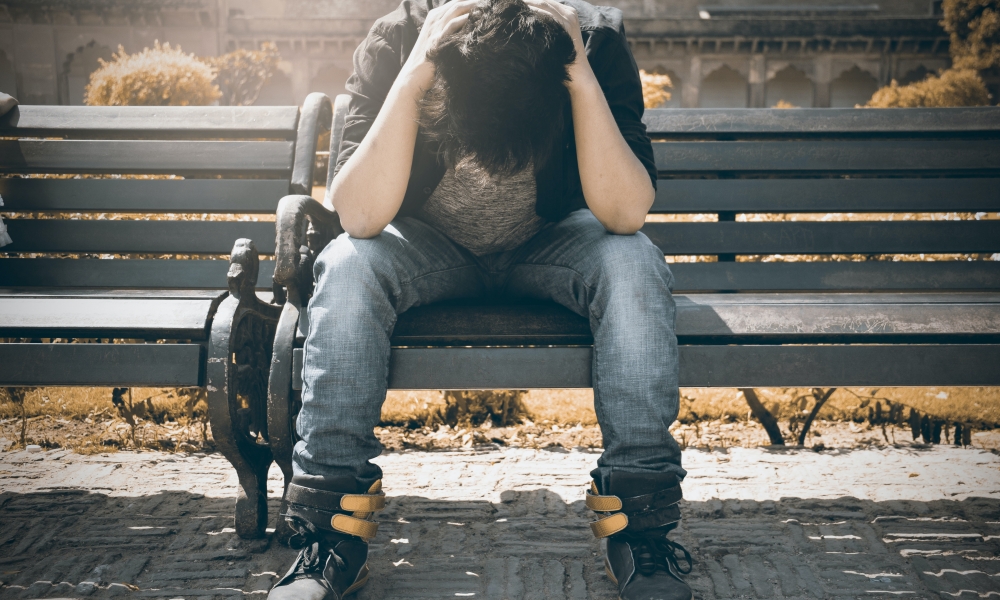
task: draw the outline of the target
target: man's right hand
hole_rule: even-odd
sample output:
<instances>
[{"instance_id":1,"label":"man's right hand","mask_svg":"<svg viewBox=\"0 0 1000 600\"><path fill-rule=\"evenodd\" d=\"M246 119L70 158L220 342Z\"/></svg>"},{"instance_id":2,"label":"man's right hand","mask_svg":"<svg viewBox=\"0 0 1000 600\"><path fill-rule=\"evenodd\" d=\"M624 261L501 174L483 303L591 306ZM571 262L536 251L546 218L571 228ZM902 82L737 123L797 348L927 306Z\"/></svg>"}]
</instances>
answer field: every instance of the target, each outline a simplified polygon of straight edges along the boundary
<instances>
[{"instance_id":1,"label":"man's right hand","mask_svg":"<svg viewBox=\"0 0 1000 600\"><path fill-rule=\"evenodd\" d=\"M403 70L417 84L424 90L428 89L432 84L435 72L434 66L428 59L427 54L439 44L441 40L458 31L465 25L472 10L476 7L478 0L459 0L444 4L429 11L414 47L405 64Z\"/></svg>"}]
</instances>

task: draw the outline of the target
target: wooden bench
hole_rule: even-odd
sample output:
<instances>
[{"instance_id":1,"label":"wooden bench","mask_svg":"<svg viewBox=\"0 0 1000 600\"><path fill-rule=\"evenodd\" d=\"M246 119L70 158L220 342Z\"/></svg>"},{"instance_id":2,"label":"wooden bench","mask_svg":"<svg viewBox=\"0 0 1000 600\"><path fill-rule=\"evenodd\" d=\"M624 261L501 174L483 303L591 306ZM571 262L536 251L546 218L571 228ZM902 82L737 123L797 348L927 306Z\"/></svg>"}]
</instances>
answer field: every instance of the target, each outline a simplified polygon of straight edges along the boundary
<instances>
[{"instance_id":1,"label":"wooden bench","mask_svg":"<svg viewBox=\"0 0 1000 600\"><path fill-rule=\"evenodd\" d=\"M271 291L273 260L258 261L258 252L274 254L275 227L271 217L280 199L289 193L310 194L318 135L330 126L331 103L324 94L312 94L301 111L296 107L94 107L22 106L0 119L0 186L13 244L0 249L0 339L0 386L206 386L214 441L239 472L241 490L237 508L237 528L244 533L263 528L256 518L266 514L266 469L272 458L267 444L266 391L271 345L280 308L258 300L255 289ZM240 218L251 214L266 215L259 222ZM229 262L218 258L232 252Z\"/></svg>"}]
</instances>

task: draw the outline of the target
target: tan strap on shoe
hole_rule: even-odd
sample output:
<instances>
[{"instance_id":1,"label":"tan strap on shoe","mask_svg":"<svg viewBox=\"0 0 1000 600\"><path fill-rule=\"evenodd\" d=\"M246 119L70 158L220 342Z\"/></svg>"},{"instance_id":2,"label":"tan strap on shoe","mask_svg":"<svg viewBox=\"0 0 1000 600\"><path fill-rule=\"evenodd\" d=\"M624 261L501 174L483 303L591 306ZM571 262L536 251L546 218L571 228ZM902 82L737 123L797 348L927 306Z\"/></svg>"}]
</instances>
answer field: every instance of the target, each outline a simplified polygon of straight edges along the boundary
<instances>
[{"instance_id":1,"label":"tan strap on shoe","mask_svg":"<svg viewBox=\"0 0 1000 600\"><path fill-rule=\"evenodd\" d=\"M591 510L597 512L616 512L622 510L622 502L620 498L616 496L603 496L592 493L588 491L586 495L586 506Z\"/></svg>"},{"instance_id":2,"label":"tan strap on shoe","mask_svg":"<svg viewBox=\"0 0 1000 600\"><path fill-rule=\"evenodd\" d=\"M618 511L622 510L622 500L616 496L606 496L600 495L596 483L592 481L589 491L587 489L585 504L591 510L601 513L615 513L590 523L595 538L601 539L615 534L625 529L629 522L627 515Z\"/></svg>"},{"instance_id":3,"label":"tan strap on shoe","mask_svg":"<svg viewBox=\"0 0 1000 600\"><path fill-rule=\"evenodd\" d=\"M342 496L340 503L341 509L352 513L363 512L369 513L379 511L385 509L386 499L384 494L380 493L376 495L359 494Z\"/></svg>"},{"instance_id":4,"label":"tan strap on shoe","mask_svg":"<svg viewBox=\"0 0 1000 600\"><path fill-rule=\"evenodd\" d=\"M378 529L378 523L341 514L335 514L331 520L331 527L336 531L369 540L376 536Z\"/></svg>"},{"instance_id":5,"label":"tan strap on shoe","mask_svg":"<svg viewBox=\"0 0 1000 600\"><path fill-rule=\"evenodd\" d=\"M617 513L599 520L590 524L595 537L599 539L611 536L625 529L628 525L628 517L623 513Z\"/></svg>"}]
</instances>

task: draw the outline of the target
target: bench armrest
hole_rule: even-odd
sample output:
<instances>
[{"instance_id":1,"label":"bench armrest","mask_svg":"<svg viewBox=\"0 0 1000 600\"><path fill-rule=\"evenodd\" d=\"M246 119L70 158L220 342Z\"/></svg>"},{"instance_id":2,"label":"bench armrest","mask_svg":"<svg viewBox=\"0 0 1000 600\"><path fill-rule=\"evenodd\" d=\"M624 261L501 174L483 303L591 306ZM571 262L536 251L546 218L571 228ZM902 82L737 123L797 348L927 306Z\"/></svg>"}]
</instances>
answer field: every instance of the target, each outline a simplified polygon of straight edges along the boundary
<instances>
[{"instance_id":1,"label":"bench armrest","mask_svg":"<svg viewBox=\"0 0 1000 600\"><path fill-rule=\"evenodd\" d=\"M308 95L303 104L300 114L297 131L292 175L290 185L291 193L308 194L312 192L314 168L316 161L316 154L319 137L323 132L330 130L332 122L332 102L324 93L315 92Z\"/></svg>"},{"instance_id":2,"label":"bench armrest","mask_svg":"<svg viewBox=\"0 0 1000 600\"><path fill-rule=\"evenodd\" d=\"M276 234L276 257L274 276L275 287L282 286L290 299L302 306L312 291L312 265L316 256L330 241L343 232L338 215L334 212L329 210L310 196L300 195L290 195L283 198L279 203L277 211Z\"/></svg>"}]
</instances>

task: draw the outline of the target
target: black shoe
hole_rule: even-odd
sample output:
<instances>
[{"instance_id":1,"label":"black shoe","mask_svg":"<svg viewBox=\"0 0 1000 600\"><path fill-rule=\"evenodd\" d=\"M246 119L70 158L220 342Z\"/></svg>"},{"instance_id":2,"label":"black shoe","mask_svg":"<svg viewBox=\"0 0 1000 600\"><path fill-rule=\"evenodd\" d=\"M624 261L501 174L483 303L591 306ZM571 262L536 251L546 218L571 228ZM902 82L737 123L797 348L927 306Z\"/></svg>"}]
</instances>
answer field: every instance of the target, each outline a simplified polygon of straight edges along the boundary
<instances>
[{"instance_id":1,"label":"black shoe","mask_svg":"<svg viewBox=\"0 0 1000 600\"><path fill-rule=\"evenodd\" d=\"M308 529L312 524L303 521L290 524L297 532L289 542L294 548L304 545L288 572L278 581L268 594L268 600L339 600L359 590L368 580L369 570L367 563L368 544L359 538Z\"/></svg>"},{"instance_id":2,"label":"black shoe","mask_svg":"<svg viewBox=\"0 0 1000 600\"><path fill-rule=\"evenodd\" d=\"M608 575L617 586L620 600L691 600L692 591L682 578L692 570L691 554L679 544L667 538L667 534L676 527L680 517L678 504L681 498L679 482L673 474L636 474L615 471L604 481L594 481L587 495L587 506L604 517L591 525L596 537L607 538L606 570Z\"/></svg>"},{"instance_id":3,"label":"black shoe","mask_svg":"<svg viewBox=\"0 0 1000 600\"><path fill-rule=\"evenodd\" d=\"M277 582L268 594L268 600L340 600L360 589L368 581L369 569L367 565L368 541L376 536L377 524L371 520L373 514L384 507L385 499L379 480L370 486L364 486L350 478L328 479L298 475L290 482L286 495L286 522L295 532L289 540L289 546L301 550L288 572ZM359 493L359 489L368 491Z\"/></svg>"},{"instance_id":4,"label":"black shoe","mask_svg":"<svg viewBox=\"0 0 1000 600\"><path fill-rule=\"evenodd\" d=\"M620 600L691 600L692 591L681 576L691 572L692 562L690 554L679 544L668 539L665 533L650 532L644 535L619 534L608 539L605 566L608 575L618 586ZM679 563L678 551L686 565L683 569Z\"/></svg>"}]
</instances>

